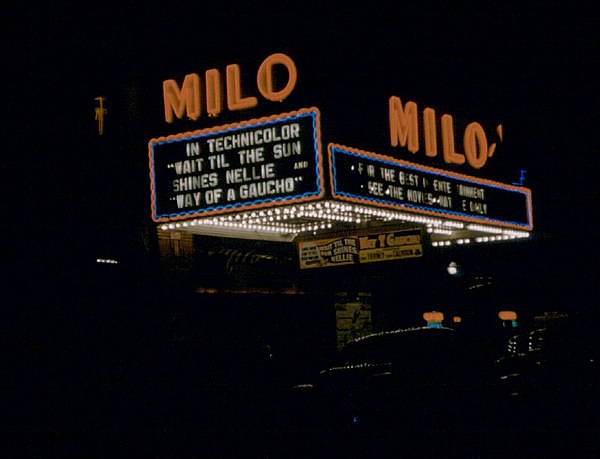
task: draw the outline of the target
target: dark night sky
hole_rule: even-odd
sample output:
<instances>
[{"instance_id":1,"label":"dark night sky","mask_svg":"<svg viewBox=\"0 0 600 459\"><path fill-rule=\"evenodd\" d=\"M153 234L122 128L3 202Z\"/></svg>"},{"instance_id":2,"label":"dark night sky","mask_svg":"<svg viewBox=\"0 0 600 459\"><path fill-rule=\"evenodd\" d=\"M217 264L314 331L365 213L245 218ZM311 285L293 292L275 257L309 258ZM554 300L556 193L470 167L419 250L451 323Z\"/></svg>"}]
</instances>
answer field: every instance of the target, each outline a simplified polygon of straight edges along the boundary
<instances>
[{"instance_id":1,"label":"dark night sky","mask_svg":"<svg viewBox=\"0 0 600 459\"><path fill-rule=\"evenodd\" d=\"M146 143L152 137L283 112L314 105L321 109L324 143L332 141L385 153L387 102L392 94L464 121L481 121L485 126L505 125L505 141L485 177L506 182L517 181L521 169L527 170L524 184L533 190L535 238L548 241L570 263L586 264L594 258L587 221L596 216L598 149L594 129L598 75L598 43L593 13L575 3L528 2L521 7L510 8L492 3L460 7L451 2L423 2L410 6L374 2L352 6L287 2L252 4L170 1L159 6L98 4L93 6L62 2L10 11L5 18L12 25L2 72L9 76L4 93L6 122L2 163L2 206L9 217L2 220L5 235L24 226L37 229L33 233L76 225L100 232L112 225L150 223ZM252 81L258 64L273 52L284 52L295 60L299 75L297 87L284 105L260 100L258 108L246 114L224 114L215 121L203 118L192 124L167 125L162 118L161 82L169 78L182 79L185 74L238 63ZM95 135L94 96L108 97L107 133L101 140Z\"/></svg>"}]
</instances>

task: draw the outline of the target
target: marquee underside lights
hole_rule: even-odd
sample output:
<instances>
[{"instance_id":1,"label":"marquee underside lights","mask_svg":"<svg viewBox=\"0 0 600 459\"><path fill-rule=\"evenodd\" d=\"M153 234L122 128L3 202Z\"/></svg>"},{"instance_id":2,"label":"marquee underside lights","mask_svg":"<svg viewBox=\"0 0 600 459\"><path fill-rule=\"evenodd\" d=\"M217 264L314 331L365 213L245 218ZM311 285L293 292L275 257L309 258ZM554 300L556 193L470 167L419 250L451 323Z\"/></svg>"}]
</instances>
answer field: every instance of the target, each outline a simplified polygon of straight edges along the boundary
<instances>
[{"instance_id":1,"label":"marquee underside lights","mask_svg":"<svg viewBox=\"0 0 600 459\"><path fill-rule=\"evenodd\" d=\"M529 237L531 228L531 192L527 189L417 165L384 156L334 144L328 146L329 177L325 177L321 149L319 110L311 108L242 123L154 139L149 142L152 200L152 217L163 229L226 237L286 241L310 238L323 238L332 233L375 230L383 226L398 225L398 229L421 227L433 247L504 241ZM325 188L325 179L329 180L329 193Z\"/></svg>"},{"instance_id":2,"label":"marquee underside lights","mask_svg":"<svg viewBox=\"0 0 600 459\"><path fill-rule=\"evenodd\" d=\"M307 203L247 211L230 214L163 223L158 227L164 231L186 231L198 234L292 242L298 238L311 238L324 237L334 232L351 232L357 229L375 229L379 227L393 225L413 227L424 226L433 246L440 247L461 244L507 241L529 237L529 232L507 228L468 224L446 219L363 205L324 200L314 203Z\"/></svg>"}]
</instances>

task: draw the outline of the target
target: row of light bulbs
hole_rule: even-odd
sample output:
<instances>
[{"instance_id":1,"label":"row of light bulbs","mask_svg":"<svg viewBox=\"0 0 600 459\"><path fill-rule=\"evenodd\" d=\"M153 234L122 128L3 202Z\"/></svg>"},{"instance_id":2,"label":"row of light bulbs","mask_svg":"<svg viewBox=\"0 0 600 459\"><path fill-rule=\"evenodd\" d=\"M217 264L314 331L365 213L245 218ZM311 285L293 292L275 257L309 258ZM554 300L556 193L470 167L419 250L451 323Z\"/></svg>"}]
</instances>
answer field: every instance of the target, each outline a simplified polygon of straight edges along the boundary
<instances>
[{"instance_id":1,"label":"row of light bulbs","mask_svg":"<svg viewBox=\"0 0 600 459\"><path fill-rule=\"evenodd\" d=\"M524 233L522 234L504 234L496 236L487 236L477 237L473 239L467 238L463 238L455 240L447 240L433 241L431 246L437 247L441 247L450 246L454 244L462 245L469 244L472 242L481 243L504 241L518 239L522 238L529 237L529 233Z\"/></svg>"},{"instance_id":2,"label":"row of light bulbs","mask_svg":"<svg viewBox=\"0 0 600 459\"><path fill-rule=\"evenodd\" d=\"M251 211L225 216L199 218L194 220L160 225L162 230L166 230L206 224L215 225L254 228L270 226L276 231L287 232L302 232L304 227L306 231L312 231L315 225L319 230L332 227L324 224L310 225L294 223L294 219L309 218L358 224L375 219L387 221L405 221L438 226L442 225L450 227L463 228L463 223L449 222L430 217L417 216L395 211L368 208L363 206L343 204L327 201L322 203L291 206L267 210Z\"/></svg>"},{"instance_id":3,"label":"row of light bulbs","mask_svg":"<svg viewBox=\"0 0 600 459\"><path fill-rule=\"evenodd\" d=\"M117 260L113 259L97 258L96 261L96 263L107 264L118 264L119 262Z\"/></svg>"},{"instance_id":4,"label":"row of light bulbs","mask_svg":"<svg viewBox=\"0 0 600 459\"><path fill-rule=\"evenodd\" d=\"M264 210L255 210L243 212L232 215L198 218L187 221L164 224L159 227L164 231L200 226L207 226L292 235L331 229L334 222L353 224L359 224L374 220L411 222L425 225L428 232L438 235L452 236L453 230L464 229L491 234L487 236L475 238L475 242L490 242L517 238L528 237L528 232L500 228L474 224L465 224L461 222L426 216L417 215L391 210L379 209L353 204L349 204L332 201L288 206ZM433 242L432 246L447 246L453 243L464 244L470 243L471 239L459 239L455 241L446 240ZM318 221L314 222L300 221L300 219L313 219Z\"/></svg>"}]
</instances>

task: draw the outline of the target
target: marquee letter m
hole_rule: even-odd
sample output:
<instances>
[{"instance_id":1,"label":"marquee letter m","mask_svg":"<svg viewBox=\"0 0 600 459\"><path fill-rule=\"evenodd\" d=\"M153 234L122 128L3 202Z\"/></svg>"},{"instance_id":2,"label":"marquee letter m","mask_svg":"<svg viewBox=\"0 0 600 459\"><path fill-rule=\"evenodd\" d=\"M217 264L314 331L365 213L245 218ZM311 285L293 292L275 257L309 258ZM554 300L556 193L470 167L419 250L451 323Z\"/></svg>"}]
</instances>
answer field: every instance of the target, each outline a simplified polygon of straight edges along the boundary
<instances>
[{"instance_id":1,"label":"marquee letter m","mask_svg":"<svg viewBox=\"0 0 600 459\"><path fill-rule=\"evenodd\" d=\"M196 74L187 74L184 79L181 90L176 81L171 79L163 81L163 93L165 113L165 119L167 123L173 123L173 113L179 119L183 118L185 109L187 117L195 121L199 118L201 112L200 105L200 77Z\"/></svg>"},{"instance_id":2,"label":"marquee letter m","mask_svg":"<svg viewBox=\"0 0 600 459\"><path fill-rule=\"evenodd\" d=\"M390 135L391 145L395 147L399 145L403 147L407 146L408 150L415 154L419 149L417 105L413 102L408 101L403 109L400 98L393 96L389 100L389 113Z\"/></svg>"}]
</instances>

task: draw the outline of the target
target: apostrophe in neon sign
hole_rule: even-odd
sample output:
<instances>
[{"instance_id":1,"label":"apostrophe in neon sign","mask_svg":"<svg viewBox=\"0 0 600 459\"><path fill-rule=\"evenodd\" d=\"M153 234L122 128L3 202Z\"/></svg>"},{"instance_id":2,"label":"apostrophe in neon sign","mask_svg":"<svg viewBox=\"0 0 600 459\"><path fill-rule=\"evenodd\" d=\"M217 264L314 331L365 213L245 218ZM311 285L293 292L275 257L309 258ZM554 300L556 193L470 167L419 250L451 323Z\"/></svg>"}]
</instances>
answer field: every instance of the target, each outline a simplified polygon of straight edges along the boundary
<instances>
[{"instance_id":1,"label":"apostrophe in neon sign","mask_svg":"<svg viewBox=\"0 0 600 459\"><path fill-rule=\"evenodd\" d=\"M465 129L463 136L463 143L464 153L458 152L455 147L454 128L453 116L445 114L440 117L442 150L445 163L459 165L468 164L475 169L481 169L486 163L488 158L492 157L496 147L496 143L489 144L485 131L481 124L477 122L470 122ZM405 147L412 153L418 153L420 146L420 141L418 107L416 103L410 101L403 105L399 97L393 96L389 100L389 121L391 146ZM435 111L428 107L423 110L422 123L425 155L429 157L436 157L438 153L438 143ZM497 125L496 130L499 140L502 141L503 134L502 125Z\"/></svg>"},{"instance_id":2,"label":"apostrophe in neon sign","mask_svg":"<svg viewBox=\"0 0 600 459\"><path fill-rule=\"evenodd\" d=\"M197 120L202 114L203 104L208 116L216 116L220 114L223 108L223 102L221 96L222 78L218 69L210 69L205 72L204 83L204 103L202 96L202 81L199 75L194 73L185 76L181 86L174 79L164 80L163 85L163 93L165 116L166 122L172 123L175 118L181 119L185 116L190 119ZM294 61L286 55L281 53L275 53L263 60L258 69L256 77L256 86L262 97L270 101L280 102L287 98L294 89L297 81L297 70ZM258 98L254 96L244 96L241 83L241 67L237 64L231 64L226 67L225 76L226 99L227 109L231 111L247 109L258 105ZM276 66L283 66L287 71L287 82L280 89L276 87L273 69Z\"/></svg>"}]
</instances>

